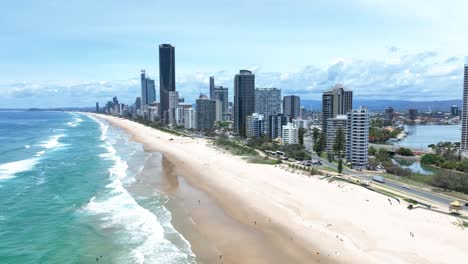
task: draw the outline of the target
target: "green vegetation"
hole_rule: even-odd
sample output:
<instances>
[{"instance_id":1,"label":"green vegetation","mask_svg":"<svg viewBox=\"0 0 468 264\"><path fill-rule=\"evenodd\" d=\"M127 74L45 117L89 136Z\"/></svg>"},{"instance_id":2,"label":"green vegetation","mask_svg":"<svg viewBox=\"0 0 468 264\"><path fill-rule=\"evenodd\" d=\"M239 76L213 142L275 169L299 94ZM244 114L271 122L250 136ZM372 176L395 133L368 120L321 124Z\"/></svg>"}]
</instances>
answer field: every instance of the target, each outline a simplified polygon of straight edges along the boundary
<instances>
[{"instance_id":1,"label":"green vegetation","mask_svg":"<svg viewBox=\"0 0 468 264\"><path fill-rule=\"evenodd\" d=\"M421 157L421 164L430 164L444 169L457 170L463 172L468 172L468 159L459 160L458 151L456 147L450 142L440 142L434 145L434 144L430 145L435 154L426 154Z\"/></svg>"},{"instance_id":2,"label":"green vegetation","mask_svg":"<svg viewBox=\"0 0 468 264\"><path fill-rule=\"evenodd\" d=\"M244 146L237 142L226 138L220 137L214 141L215 145L222 147L226 150L230 151L232 154L237 155L257 155L257 153L254 148Z\"/></svg>"},{"instance_id":3,"label":"green vegetation","mask_svg":"<svg viewBox=\"0 0 468 264\"><path fill-rule=\"evenodd\" d=\"M264 151L269 150L276 151L280 151L284 152L287 157L297 160L307 160L312 158L303 145L297 144L279 145L273 142L266 137L262 137L260 138L252 138L248 139L247 144L250 147Z\"/></svg>"},{"instance_id":4,"label":"green vegetation","mask_svg":"<svg viewBox=\"0 0 468 264\"><path fill-rule=\"evenodd\" d=\"M298 131L298 137L299 145L304 145L304 139L305 129L303 128L299 128Z\"/></svg>"},{"instance_id":5,"label":"green vegetation","mask_svg":"<svg viewBox=\"0 0 468 264\"><path fill-rule=\"evenodd\" d=\"M317 133L318 133L316 138L314 141L313 149L317 154L319 157L324 152L326 143L326 139L324 134L317 131Z\"/></svg>"},{"instance_id":6,"label":"green vegetation","mask_svg":"<svg viewBox=\"0 0 468 264\"><path fill-rule=\"evenodd\" d=\"M432 181L430 184L436 187L442 188L444 190L450 190L460 192L467 194L468 194L468 176L460 173L456 173L452 172L453 173L439 173L434 176Z\"/></svg>"},{"instance_id":7,"label":"green vegetation","mask_svg":"<svg viewBox=\"0 0 468 264\"><path fill-rule=\"evenodd\" d=\"M391 131L382 127L378 127L373 125L369 129L369 142L380 144L385 144L388 139L398 137L396 136L402 132L403 132L403 128L396 128Z\"/></svg>"},{"instance_id":8,"label":"green vegetation","mask_svg":"<svg viewBox=\"0 0 468 264\"><path fill-rule=\"evenodd\" d=\"M280 164L283 162L279 159L271 159L267 157L254 156L247 159L247 162L251 163L264 164L275 165Z\"/></svg>"},{"instance_id":9,"label":"green vegetation","mask_svg":"<svg viewBox=\"0 0 468 264\"><path fill-rule=\"evenodd\" d=\"M396 150L396 153L402 156L414 156L413 152L409 149L408 148L400 147L400 148Z\"/></svg>"},{"instance_id":10,"label":"green vegetation","mask_svg":"<svg viewBox=\"0 0 468 264\"><path fill-rule=\"evenodd\" d=\"M373 147L372 150L374 154L374 158L369 158L369 168L371 169L375 169L380 165L389 173L394 175L401 176L410 176L411 174L411 170L409 169L403 168L399 165L394 163L391 158L387 150L381 148L376 151Z\"/></svg>"}]
</instances>

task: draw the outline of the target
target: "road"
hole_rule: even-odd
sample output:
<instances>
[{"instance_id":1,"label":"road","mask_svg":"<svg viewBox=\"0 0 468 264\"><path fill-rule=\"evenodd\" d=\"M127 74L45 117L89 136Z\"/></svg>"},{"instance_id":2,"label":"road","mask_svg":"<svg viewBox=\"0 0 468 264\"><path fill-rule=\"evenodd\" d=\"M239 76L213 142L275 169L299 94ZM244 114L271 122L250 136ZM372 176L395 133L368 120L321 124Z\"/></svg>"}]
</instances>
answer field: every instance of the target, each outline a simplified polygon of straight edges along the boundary
<instances>
[{"instance_id":1,"label":"road","mask_svg":"<svg viewBox=\"0 0 468 264\"><path fill-rule=\"evenodd\" d=\"M451 198L440 195L430 191L426 191L418 188L405 188L406 184L393 181L387 179L385 183L381 185L408 195L420 197L428 201L433 203L437 203L448 206L455 198ZM343 170L343 174L350 175L366 181L373 182L372 178L374 175L378 175L378 173L373 174L369 173L361 172L344 167ZM312 138L304 138L304 144L307 150L308 150L312 153L314 159L320 158L312 152ZM321 158L319 159L323 161L323 166L335 169L337 169L337 165ZM394 148L398 146L386 145L377 145L371 144L375 147L384 146L388 148Z\"/></svg>"}]
</instances>

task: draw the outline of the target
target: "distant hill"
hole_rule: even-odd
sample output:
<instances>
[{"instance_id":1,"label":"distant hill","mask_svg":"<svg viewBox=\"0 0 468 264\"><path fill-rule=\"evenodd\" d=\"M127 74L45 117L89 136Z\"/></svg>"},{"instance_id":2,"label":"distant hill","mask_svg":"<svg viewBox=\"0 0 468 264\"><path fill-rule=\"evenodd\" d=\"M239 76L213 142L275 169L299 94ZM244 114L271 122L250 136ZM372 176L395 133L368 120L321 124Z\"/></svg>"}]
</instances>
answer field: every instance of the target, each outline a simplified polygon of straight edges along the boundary
<instances>
[{"instance_id":1,"label":"distant hill","mask_svg":"<svg viewBox=\"0 0 468 264\"><path fill-rule=\"evenodd\" d=\"M397 111L406 111L411 108L415 108L419 111L423 111L425 112L429 110L429 108L433 111L442 111L449 112L452 105L458 105L461 110L462 100L455 100L433 101L416 101L394 100L380 100L358 99L353 99L353 108L356 108L360 106L366 106L369 110L374 111L383 111L387 107L391 106ZM320 100L301 100L301 105L305 106L308 109L312 108L312 110L317 111L321 111L322 107L322 104Z\"/></svg>"}]
</instances>

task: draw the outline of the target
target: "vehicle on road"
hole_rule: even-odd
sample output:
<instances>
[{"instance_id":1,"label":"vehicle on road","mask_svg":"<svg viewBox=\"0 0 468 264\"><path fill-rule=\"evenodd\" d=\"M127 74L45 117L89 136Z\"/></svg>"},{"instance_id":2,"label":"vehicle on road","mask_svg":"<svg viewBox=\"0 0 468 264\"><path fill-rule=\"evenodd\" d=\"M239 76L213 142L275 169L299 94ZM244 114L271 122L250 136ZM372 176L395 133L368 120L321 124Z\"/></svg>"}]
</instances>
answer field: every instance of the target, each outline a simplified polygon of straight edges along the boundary
<instances>
[{"instance_id":1,"label":"vehicle on road","mask_svg":"<svg viewBox=\"0 0 468 264\"><path fill-rule=\"evenodd\" d=\"M406 185L403 185L403 188L406 189L411 189L410 186Z\"/></svg>"},{"instance_id":2,"label":"vehicle on road","mask_svg":"<svg viewBox=\"0 0 468 264\"><path fill-rule=\"evenodd\" d=\"M373 176L372 179L377 182L384 183L385 183L385 178L381 176Z\"/></svg>"}]
</instances>

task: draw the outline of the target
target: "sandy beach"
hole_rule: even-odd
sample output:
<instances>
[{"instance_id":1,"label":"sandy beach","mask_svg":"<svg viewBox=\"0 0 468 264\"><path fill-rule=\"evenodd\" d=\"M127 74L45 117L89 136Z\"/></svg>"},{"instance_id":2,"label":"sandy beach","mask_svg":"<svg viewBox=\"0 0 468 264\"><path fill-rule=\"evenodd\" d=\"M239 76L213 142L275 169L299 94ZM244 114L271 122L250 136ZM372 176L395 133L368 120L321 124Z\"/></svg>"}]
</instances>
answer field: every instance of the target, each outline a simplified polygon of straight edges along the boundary
<instances>
[{"instance_id":1,"label":"sandy beach","mask_svg":"<svg viewBox=\"0 0 468 264\"><path fill-rule=\"evenodd\" d=\"M143 143L147 152L161 152L166 177L159 180L152 179L151 164L147 165L141 179L175 197L179 204L173 218L174 225L190 242L194 251L203 263L465 263L468 256L468 231L454 224L456 218L422 209L408 210L405 202L389 201L387 197L357 186L337 181L320 180L319 176L307 176L290 172L274 166L248 163L236 156L212 146L211 141L176 136L127 120L109 116L96 115L129 133L135 140Z\"/></svg>"}]
</instances>

